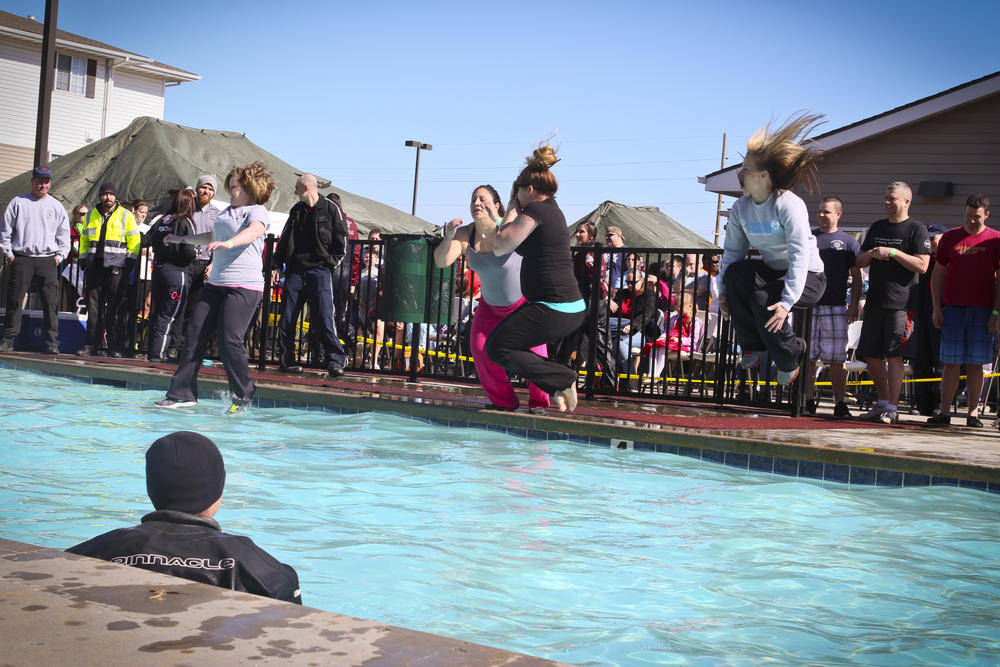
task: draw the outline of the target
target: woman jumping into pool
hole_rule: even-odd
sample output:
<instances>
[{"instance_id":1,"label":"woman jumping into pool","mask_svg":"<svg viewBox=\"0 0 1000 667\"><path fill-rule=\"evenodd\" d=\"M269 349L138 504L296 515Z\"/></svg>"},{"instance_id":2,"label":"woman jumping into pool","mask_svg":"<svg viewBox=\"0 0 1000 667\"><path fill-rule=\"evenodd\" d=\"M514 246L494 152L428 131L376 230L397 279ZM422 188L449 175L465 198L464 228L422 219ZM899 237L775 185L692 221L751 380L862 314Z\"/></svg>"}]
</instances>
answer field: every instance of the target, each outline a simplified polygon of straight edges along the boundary
<instances>
[{"instance_id":1,"label":"woman jumping into pool","mask_svg":"<svg viewBox=\"0 0 1000 667\"><path fill-rule=\"evenodd\" d=\"M494 248L498 225L505 211L499 195L491 185L481 185L474 190L470 206L473 223L464 227L459 217L446 224L442 241L434 251L435 264L440 268L452 265L462 254L466 254L469 266L481 279L481 297L474 313L471 328L470 342L477 375L487 397L495 407L505 410L517 410L519 402L506 371L488 358L484 348L487 337L500 322L525 302L520 285L521 257L514 253L495 255ZM551 403L547 392L529 382L529 411L542 411ZM547 357L547 346L543 344L531 349L540 356Z\"/></svg>"},{"instance_id":2,"label":"woman jumping into pool","mask_svg":"<svg viewBox=\"0 0 1000 667\"><path fill-rule=\"evenodd\" d=\"M797 377L806 347L805 341L795 335L786 317L793 307L805 308L814 305L823 294L826 282L823 263L810 230L807 206L791 189L801 181L811 184L820 152L812 147L804 147L801 142L823 116L800 114L774 130L769 125L758 130L749 140L743 165L738 174L743 194L731 208L719 274L719 305L722 312L731 316L737 340L742 350L742 367L748 369L758 366L766 351L777 368L778 385L789 385ZM759 250L761 259L747 259L746 254L751 246Z\"/></svg>"},{"instance_id":3,"label":"woman jumping into pool","mask_svg":"<svg viewBox=\"0 0 1000 667\"><path fill-rule=\"evenodd\" d=\"M553 149L546 145L535 150L515 182L505 218L496 235L493 248L494 255L501 256L515 251L522 257L520 283L526 302L497 325L486 340L486 352L492 361L554 395L554 402L560 411L573 411L577 403L577 374L569 368L537 354L531 349L546 343L553 343L572 333L584 323L585 305L581 298L574 274L566 221L554 198L558 185L550 169L558 160Z\"/></svg>"},{"instance_id":4,"label":"woman jumping into pool","mask_svg":"<svg viewBox=\"0 0 1000 667\"><path fill-rule=\"evenodd\" d=\"M173 377L166 398L155 403L156 407L169 408L193 406L198 400L197 375L211 337L215 334L229 384L232 402L227 414L241 414L256 390L249 374L249 366L244 338L262 300L264 286L262 253L269 216L263 204L267 202L276 187L274 181L262 162L256 161L230 171L225 180L232 204L217 217L212 233L191 237L167 236L165 242L186 242L201 245L207 244L207 251L213 254L210 275L194 306L185 337L178 368Z\"/></svg>"}]
</instances>

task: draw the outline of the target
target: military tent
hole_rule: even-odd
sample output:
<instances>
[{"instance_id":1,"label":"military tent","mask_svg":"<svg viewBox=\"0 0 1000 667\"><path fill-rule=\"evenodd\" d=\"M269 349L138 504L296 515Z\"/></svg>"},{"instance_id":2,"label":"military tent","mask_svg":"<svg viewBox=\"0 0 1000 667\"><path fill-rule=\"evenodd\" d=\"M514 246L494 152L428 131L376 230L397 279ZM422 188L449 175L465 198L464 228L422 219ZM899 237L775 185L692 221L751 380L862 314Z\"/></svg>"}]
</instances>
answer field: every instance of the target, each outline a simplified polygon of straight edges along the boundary
<instances>
[{"instance_id":1,"label":"military tent","mask_svg":"<svg viewBox=\"0 0 1000 667\"><path fill-rule=\"evenodd\" d=\"M150 217L164 210L169 204L169 191L187 185L194 186L198 175L209 172L219 180L218 203L228 204L228 198L222 190L224 177L234 165L242 165L254 160L264 160L275 179L276 189L266 207L273 212L270 232L279 234L291 206L298 200L293 191L296 178L303 172L256 145L239 132L189 128L149 117L139 117L122 130L52 161L53 179L52 194L69 209L78 204L95 205L100 185L108 180L116 185L120 200L142 199L150 203ZM434 225L386 205L331 186L330 181L320 178L320 192L334 191L340 194L345 211L357 224L362 237L372 226L388 233L425 233L434 230ZM30 190L30 172L26 172L0 184L0 205L5 207L11 199Z\"/></svg>"},{"instance_id":2,"label":"military tent","mask_svg":"<svg viewBox=\"0 0 1000 667\"><path fill-rule=\"evenodd\" d=\"M597 226L598 240L602 240L609 226L616 226L622 229L626 245L637 248L700 249L718 249L715 245L685 227L655 207L648 206L638 207L629 206L606 200L596 209L573 224L574 228L583 222L591 222Z\"/></svg>"}]
</instances>

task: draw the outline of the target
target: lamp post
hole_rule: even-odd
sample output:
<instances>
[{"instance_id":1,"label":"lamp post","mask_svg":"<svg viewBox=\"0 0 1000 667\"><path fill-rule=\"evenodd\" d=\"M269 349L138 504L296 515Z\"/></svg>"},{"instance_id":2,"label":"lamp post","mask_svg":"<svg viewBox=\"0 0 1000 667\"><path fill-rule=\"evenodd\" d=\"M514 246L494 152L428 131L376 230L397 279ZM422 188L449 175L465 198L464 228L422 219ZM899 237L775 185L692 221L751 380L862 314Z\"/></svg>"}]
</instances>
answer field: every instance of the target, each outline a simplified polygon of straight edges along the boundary
<instances>
[{"instance_id":1,"label":"lamp post","mask_svg":"<svg viewBox=\"0 0 1000 667\"><path fill-rule=\"evenodd\" d=\"M432 145L412 140L405 140L405 147L416 147L416 160L415 169L411 215L415 215L417 196L417 190L419 170L420 152L422 150L432 150Z\"/></svg>"}]
</instances>

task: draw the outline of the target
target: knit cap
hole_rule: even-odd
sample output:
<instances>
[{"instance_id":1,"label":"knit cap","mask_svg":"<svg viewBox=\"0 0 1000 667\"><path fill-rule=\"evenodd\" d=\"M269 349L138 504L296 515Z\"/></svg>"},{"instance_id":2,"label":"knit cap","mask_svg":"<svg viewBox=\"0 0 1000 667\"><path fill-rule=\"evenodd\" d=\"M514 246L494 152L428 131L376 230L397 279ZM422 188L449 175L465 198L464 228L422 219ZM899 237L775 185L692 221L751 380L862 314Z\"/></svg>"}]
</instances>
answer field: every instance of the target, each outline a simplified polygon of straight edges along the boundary
<instances>
[{"instance_id":1,"label":"knit cap","mask_svg":"<svg viewBox=\"0 0 1000 667\"><path fill-rule=\"evenodd\" d=\"M200 434L187 431L178 431L162 437L155 441L146 452L146 476L148 496L157 510L173 510L196 515L208 508L222 496L225 480L225 469L221 453L211 440Z\"/></svg>"}]
</instances>

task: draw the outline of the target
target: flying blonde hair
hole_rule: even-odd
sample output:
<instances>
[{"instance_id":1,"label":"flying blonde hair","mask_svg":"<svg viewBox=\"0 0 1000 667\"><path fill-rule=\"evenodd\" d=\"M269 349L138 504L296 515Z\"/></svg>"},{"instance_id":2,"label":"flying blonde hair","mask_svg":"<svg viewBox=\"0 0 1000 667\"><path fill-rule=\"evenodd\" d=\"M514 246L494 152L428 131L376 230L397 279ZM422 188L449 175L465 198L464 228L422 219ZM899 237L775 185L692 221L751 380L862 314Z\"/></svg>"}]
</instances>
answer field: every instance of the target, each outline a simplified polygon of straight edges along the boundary
<instances>
[{"instance_id":1,"label":"flying blonde hair","mask_svg":"<svg viewBox=\"0 0 1000 667\"><path fill-rule=\"evenodd\" d=\"M791 115L780 127L773 128L773 121L755 132L748 141L744 162L751 160L769 173L774 190L778 191L790 189L803 182L811 193L816 185L817 165L823 152L809 144L807 137L822 121L825 115L801 113Z\"/></svg>"},{"instance_id":2,"label":"flying blonde hair","mask_svg":"<svg viewBox=\"0 0 1000 667\"><path fill-rule=\"evenodd\" d=\"M521 171L514 184L515 188L532 186L539 194L551 196L557 192L558 184L555 177L549 169L561 159L557 157L557 150L545 141L526 160L527 166Z\"/></svg>"}]
</instances>

